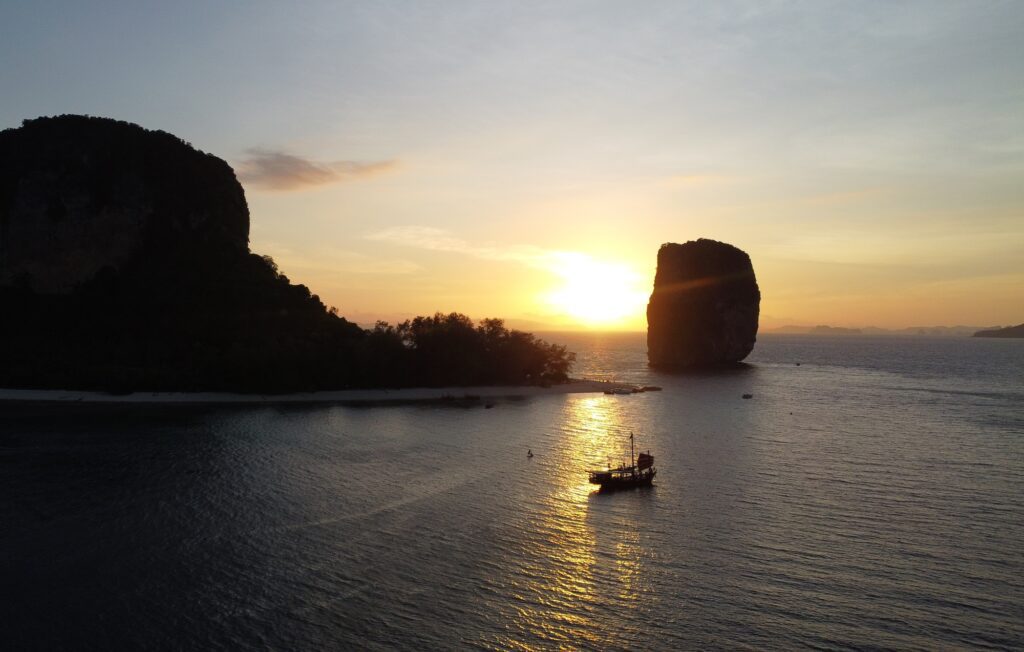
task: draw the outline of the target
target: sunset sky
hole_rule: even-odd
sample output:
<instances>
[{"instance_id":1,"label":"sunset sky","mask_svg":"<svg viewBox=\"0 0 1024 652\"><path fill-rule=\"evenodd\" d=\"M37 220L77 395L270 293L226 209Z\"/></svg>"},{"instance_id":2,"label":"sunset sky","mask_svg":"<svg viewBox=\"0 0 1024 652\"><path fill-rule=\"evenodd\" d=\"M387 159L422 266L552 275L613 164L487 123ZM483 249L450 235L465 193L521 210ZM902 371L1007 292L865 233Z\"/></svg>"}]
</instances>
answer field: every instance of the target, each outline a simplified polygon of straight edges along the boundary
<instances>
[{"instance_id":1,"label":"sunset sky","mask_svg":"<svg viewBox=\"0 0 1024 652\"><path fill-rule=\"evenodd\" d=\"M232 164L246 190L251 212L251 248L274 257L284 272L358 323L452 310L532 327L643 329L658 245L706 237L731 243L750 253L762 291L762 328L791 324L855 326L1000 325L1024 322L1024 3L1020 2L364 2L12 2L0 3L0 129L43 114L80 113L118 118L173 133Z\"/></svg>"}]
</instances>

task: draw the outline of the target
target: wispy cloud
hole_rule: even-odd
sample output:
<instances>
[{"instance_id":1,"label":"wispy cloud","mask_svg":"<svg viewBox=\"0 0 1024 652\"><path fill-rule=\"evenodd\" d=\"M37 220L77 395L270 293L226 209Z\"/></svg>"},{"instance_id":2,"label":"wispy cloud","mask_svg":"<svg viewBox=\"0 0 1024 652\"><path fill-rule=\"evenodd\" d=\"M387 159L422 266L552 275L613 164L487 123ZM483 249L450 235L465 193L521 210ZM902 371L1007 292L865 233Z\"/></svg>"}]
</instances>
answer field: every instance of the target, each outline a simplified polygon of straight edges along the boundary
<instances>
[{"instance_id":1,"label":"wispy cloud","mask_svg":"<svg viewBox=\"0 0 1024 652\"><path fill-rule=\"evenodd\" d=\"M287 191L336 183L352 179L372 176L389 171L397 166L397 160L371 162L349 161L317 162L281 151L261 148L247 149L248 157L238 163L236 172L240 181L245 184L268 190Z\"/></svg>"},{"instance_id":2,"label":"wispy cloud","mask_svg":"<svg viewBox=\"0 0 1024 652\"><path fill-rule=\"evenodd\" d=\"M452 252L487 260L516 262L533 268L545 270L561 276L584 269L595 270L599 268L610 274L617 274L632 279L638 276L632 268L623 263L596 260L584 252L547 249L530 245L515 245L502 247L490 244L478 245L454 236L443 230L424 226L401 226L391 228L365 236L371 240L435 251Z\"/></svg>"},{"instance_id":3,"label":"wispy cloud","mask_svg":"<svg viewBox=\"0 0 1024 652\"><path fill-rule=\"evenodd\" d=\"M699 187L735 182L738 178L731 176L716 174L678 174L668 177L666 180L669 185L676 186Z\"/></svg>"},{"instance_id":4,"label":"wispy cloud","mask_svg":"<svg viewBox=\"0 0 1024 652\"><path fill-rule=\"evenodd\" d=\"M261 244L260 249L270 255L286 274L290 271L297 270L319 274L372 275L406 275L415 273L421 270L420 265L409 260L390 258L380 258L361 253L324 247L316 247L298 252L288 246L272 241Z\"/></svg>"},{"instance_id":5,"label":"wispy cloud","mask_svg":"<svg viewBox=\"0 0 1024 652\"><path fill-rule=\"evenodd\" d=\"M477 245L451 235L446 231L432 227L418 226L400 226L367 235L367 239L416 248L437 251L458 253L488 260L518 262L533 267L551 270L566 257L580 255L573 252L550 250L528 245L501 247L490 245Z\"/></svg>"},{"instance_id":6,"label":"wispy cloud","mask_svg":"<svg viewBox=\"0 0 1024 652\"><path fill-rule=\"evenodd\" d=\"M632 266L620 261L600 260L582 252L551 250L529 245L503 247L492 245L477 245L436 228L419 226L395 227L369 235L369 239L434 251L449 252L495 261L508 261L547 271L561 280L561 284L538 296L547 304L554 307L570 322L599 323L612 323L641 312L648 296L643 277Z\"/></svg>"}]
</instances>

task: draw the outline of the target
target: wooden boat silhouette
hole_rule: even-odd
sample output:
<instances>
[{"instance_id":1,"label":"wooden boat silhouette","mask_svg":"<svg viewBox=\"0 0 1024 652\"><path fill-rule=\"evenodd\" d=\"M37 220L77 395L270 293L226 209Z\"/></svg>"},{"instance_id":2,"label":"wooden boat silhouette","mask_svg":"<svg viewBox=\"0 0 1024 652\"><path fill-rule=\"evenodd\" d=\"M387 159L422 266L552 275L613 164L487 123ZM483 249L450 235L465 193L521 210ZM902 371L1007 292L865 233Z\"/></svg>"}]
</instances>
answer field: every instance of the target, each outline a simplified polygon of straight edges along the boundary
<instances>
[{"instance_id":1,"label":"wooden boat silhouette","mask_svg":"<svg viewBox=\"0 0 1024 652\"><path fill-rule=\"evenodd\" d=\"M611 491L652 485L653 480L657 472L654 466L654 458L649 451L634 457L634 436L631 431L630 435L631 449L631 464L613 468L589 471L589 482L600 486L600 491Z\"/></svg>"}]
</instances>

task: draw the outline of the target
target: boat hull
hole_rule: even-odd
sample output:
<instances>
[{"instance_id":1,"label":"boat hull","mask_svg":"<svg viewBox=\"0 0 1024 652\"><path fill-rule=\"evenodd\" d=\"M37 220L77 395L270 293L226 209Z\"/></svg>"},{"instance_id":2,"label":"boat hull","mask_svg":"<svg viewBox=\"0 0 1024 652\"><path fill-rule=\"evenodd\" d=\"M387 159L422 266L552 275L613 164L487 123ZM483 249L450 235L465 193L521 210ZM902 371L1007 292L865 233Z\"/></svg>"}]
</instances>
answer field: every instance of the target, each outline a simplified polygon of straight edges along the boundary
<instances>
[{"instance_id":1,"label":"boat hull","mask_svg":"<svg viewBox=\"0 0 1024 652\"><path fill-rule=\"evenodd\" d=\"M633 473L596 473L591 475L590 483L599 485L600 492L608 492L643 487L652 485L656 472L655 468L651 468Z\"/></svg>"}]
</instances>

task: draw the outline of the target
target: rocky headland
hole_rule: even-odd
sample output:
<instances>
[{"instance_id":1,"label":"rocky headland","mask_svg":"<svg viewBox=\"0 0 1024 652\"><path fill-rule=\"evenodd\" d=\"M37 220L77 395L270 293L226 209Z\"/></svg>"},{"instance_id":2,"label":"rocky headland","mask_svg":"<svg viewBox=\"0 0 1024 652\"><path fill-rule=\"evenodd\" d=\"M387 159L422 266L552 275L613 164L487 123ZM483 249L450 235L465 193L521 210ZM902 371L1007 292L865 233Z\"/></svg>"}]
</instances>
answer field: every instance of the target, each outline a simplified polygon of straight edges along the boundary
<instances>
[{"instance_id":1,"label":"rocky headland","mask_svg":"<svg viewBox=\"0 0 1024 652\"><path fill-rule=\"evenodd\" d=\"M566 380L573 354L525 333L507 330L499 319L475 323L459 313L438 314L367 331L341 317L304 286L292 284L271 259L249 251L249 214L243 189L229 165L170 134L104 118L68 115L27 120L18 128L0 131L0 358L0 387L45 388L126 392L139 390L285 392L374 387L557 383Z\"/></svg>"},{"instance_id":2,"label":"rocky headland","mask_svg":"<svg viewBox=\"0 0 1024 652\"><path fill-rule=\"evenodd\" d=\"M973 334L973 337L990 338L1024 338L1024 324L1019 325L980 331Z\"/></svg>"},{"instance_id":3,"label":"rocky headland","mask_svg":"<svg viewBox=\"0 0 1024 652\"><path fill-rule=\"evenodd\" d=\"M654 288L647 307L648 329L648 360L652 367L670 369L736 363L747 357L754 347L758 326L760 294L749 255L729 244L707 239L700 239L682 244L668 243L659 248Z\"/></svg>"}]
</instances>

